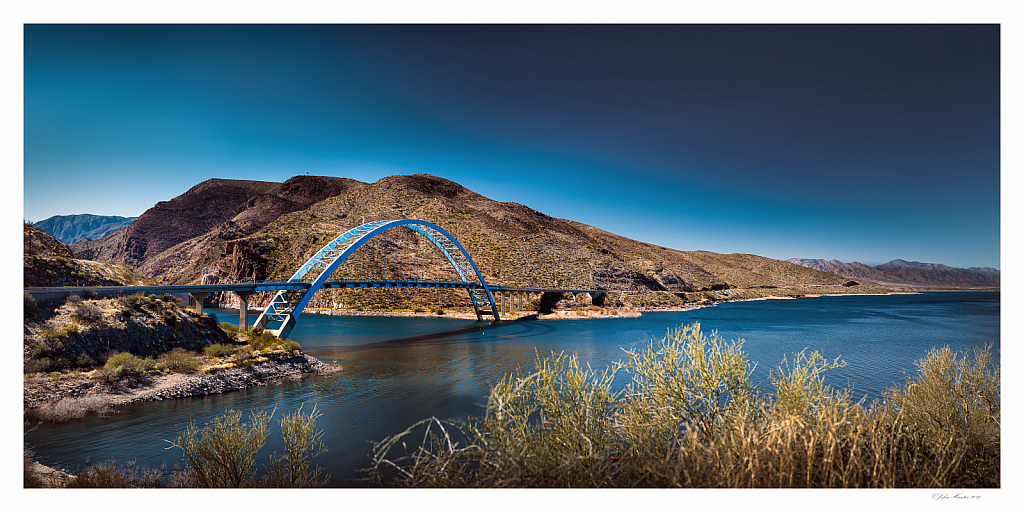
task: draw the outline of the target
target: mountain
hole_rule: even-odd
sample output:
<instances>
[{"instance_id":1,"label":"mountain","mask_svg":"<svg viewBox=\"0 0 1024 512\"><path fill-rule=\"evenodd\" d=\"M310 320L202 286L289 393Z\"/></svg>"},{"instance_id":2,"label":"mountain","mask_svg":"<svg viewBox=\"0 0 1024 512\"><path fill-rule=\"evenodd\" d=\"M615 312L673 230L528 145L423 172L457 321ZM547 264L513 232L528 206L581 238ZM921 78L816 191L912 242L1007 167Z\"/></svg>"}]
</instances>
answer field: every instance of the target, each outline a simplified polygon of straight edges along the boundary
<instances>
[{"instance_id":1,"label":"mountain","mask_svg":"<svg viewBox=\"0 0 1024 512\"><path fill-rule=\"evenodd\" d=\"M298 176L281 183L242 180L212 179L200 183L174 199L157 203L129 225L100 240L76 243L72 248L79 257L121 264L140 265L174 245L204 235L211 235L226 239L234 239L253 233L281 215L304 209L317 202L362 184L346 178Z\"/></svg>"},{"instance_id":2,"label":"mountain","mask_svg":"<svg viewBox=\"0 0 1024 512\"><path fill-rule=\"evenodd\" d=\"M424 174L385 177L371 184L342 178L301 176L279 183L209 179L180 196L157 204L128 226L102 240L73 245L76 256L137 266L142 274L173 284L245 279L287 279L310 255L343 232L368 221L407 218L427 219L448 231L465 247L488 282L518 286L595 288L623 292L616 298L633 305L679 305L686 302L852 291L848 279L785 262L748 254L723 255L706 251L680 251L633 240L577 222L554 218L515 202L496 202L451 181ZM427 242L405 231L376 246L386 262L379 277L444 277L446 262L424 258ZM365 299L405 308L418 299L397 296L424 292L388 289L352 296L346 291L323 291L314 300L321 306L356 305ZM460 294L440 292L432 300L458 302ZM352 275L357 259L339 269L334 276ZM882 290L864 285L857 290L863 293Z\"/></svg>"},{"instance_id":3,"label":"mountain","mask_svg":"<svg viewBox=\"0 0 1024 512\"><path fill-rule=\"evenodd\" d=\"M113 286L146 284L147 279L140 275L131 266L122 266L99 262L75 259L70 248L46 232L26 223L24 227L23 274L23 286L28 287L67 286Z\"/></svg>"},{"instance_id":4,"label":"mountain","mask_svg":"<svg viewBox=\"0 0 1024 512\"><path fill-rule=\"evenodd\" d=\"M96 240L102 238L133 221L137 217L104 216L85 214L78 215L56 216L34 223L35 227L47 232L62 243L71 244L83 239Z\"/></svg>"},{"instance_id":5,"label":"mountain","mask_svg":"<svg viewBox=\"0 0 1024 512\"><path fill-rule=\"evenodd\" d=\"M870 267L858 262L846 263L836 260L791 258L788 262L854 279L864 280L886 285L965 288L991 288L1000 286L1000 275L998 269L973 267L967 269L951 267L936 263L925 263L896 259L874 267Z\"/></svg>"}]
</instances>

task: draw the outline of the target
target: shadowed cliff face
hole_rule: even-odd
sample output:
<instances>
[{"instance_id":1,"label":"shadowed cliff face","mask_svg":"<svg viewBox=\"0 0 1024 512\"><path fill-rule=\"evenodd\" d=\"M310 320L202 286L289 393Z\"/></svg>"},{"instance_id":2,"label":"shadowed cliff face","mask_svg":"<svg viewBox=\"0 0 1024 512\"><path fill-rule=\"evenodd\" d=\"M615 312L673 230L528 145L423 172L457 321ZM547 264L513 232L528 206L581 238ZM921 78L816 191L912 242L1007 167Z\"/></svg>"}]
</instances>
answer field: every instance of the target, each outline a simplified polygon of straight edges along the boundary
<instances>
[{"instance_id":1,"label":"shadowed cliff face","mask_svg":"<svg viewBox=\"0 0 1024 512\"><path fill-rule=\"evenodd\" d=\"M1000 287L1000 276L997 270L988 268L983 269L977 268L966 269L950 267L942 264L914 262L898 259L873 267L857 262L845 263L837 260L809 259L794 258L787 261L800 265L854 279L858 279L885 284L931 287L986 288Z\"/></svg>"},{"instance_id":2,"label":"shadowed cliff face","mask_svg":"<svg viewBox=\"0 0 1024 512\"><path fill-rule=\"evenodd\" d=\"M204 182L183 195L155 206L124 230L90 246L76 244L75 249L99 260L135 262L142 273L172 284L194 283L210 275L222 280L287 278L315 251L345 231L369 221L409 218L423 219L443 227L463 245L489 282L516 286L593 288L627 292L646 291L681 293L773 286L841 286L845 278L754 255L724 255L702 251L680 251L632 240L578 222L553 218L523 205L493 201L451 181L424 174L385 177L369 185L341 178L299 176L282 183L215 180ZM444 277L444 264L426 261L416 256L426 242L415 235L393 233L382 253L390 277Z\"/></svg>"}]
</instances>

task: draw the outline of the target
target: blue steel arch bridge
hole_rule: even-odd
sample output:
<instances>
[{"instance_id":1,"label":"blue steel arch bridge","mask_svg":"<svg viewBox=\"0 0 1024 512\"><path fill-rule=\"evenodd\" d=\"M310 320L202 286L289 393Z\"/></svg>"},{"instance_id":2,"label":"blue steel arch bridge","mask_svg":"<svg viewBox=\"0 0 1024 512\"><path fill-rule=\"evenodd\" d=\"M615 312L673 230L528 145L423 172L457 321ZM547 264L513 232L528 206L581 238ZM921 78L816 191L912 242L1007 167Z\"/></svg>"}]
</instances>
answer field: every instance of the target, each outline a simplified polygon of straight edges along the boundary
<instances>
[{"instance_id":1,"label":"blue steel arch bridge","mask_svg":"<svg viewBox=\"0 0 1024 512\"><path fill-rule=\"evenodd\" d=\"M513 309L521 307L528 294L556 293L589 294L596 299L604 294L603 290L560 288L543 288L508 286L487 283L477 266L463 246L447 231L427 221L415 219L370 221L351 229L333 239L316 252L287 280L271 280L221 284L193 285L24 288L26 292L41 300L65 297L74 293L94 292L98 295L141 293L187 293L195 298L198 312L202 312L202 300L214 292L234 292L240 299L240 329L248 326L248 298L256 292L273 292L273 296L254 322L254 327L269 330L281 338L287 337L314 296L320 289L414 288L465 289L478 320L483 321L485 316L499 322L506 311L506 300ZM388 242L389 230L411 232L424 238L451 268L454 278L440 279L423 276L405 276L397 278L385 274L367 278L362 268L368 258L374 257L365 249ZM347 262L351 268L345 273L356 278L332 279L332 275Z\"/></svg>"}]
</instances>

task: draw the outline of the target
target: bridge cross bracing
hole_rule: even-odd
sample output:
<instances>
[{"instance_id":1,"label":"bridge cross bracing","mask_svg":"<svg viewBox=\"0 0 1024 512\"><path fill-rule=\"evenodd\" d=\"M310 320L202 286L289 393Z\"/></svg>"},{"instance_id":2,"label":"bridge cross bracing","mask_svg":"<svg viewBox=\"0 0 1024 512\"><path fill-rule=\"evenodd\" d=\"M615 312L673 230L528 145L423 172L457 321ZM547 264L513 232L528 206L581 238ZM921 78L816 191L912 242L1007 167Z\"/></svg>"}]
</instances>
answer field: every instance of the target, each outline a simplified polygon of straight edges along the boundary
<instances>
[{"instance_id":1,"label":"bridge cross bracing","mask_svg":"<svg viewBox=\"0 0 1024 512\"><path fill-rule=\"evenodd\" d=\"M266 328L270 321L280 322L280 327L271 330L280 337L286 337L312 296L322 287L329 276L360 247L387 230L398 227L408 228L420 234L438 248L464 283L479 282L482 293L478 297L470 287L465 287L479 321L485 313L500 321L499 313L487 284L475 264L457 240L441 228L428 222L415 219L375 221L360 225L342 234L324 246L305 262L288 281L295 282L311 280L310 287L304 290L287 289L279 291L272 299L254 325L260 328Z\"/></svg>"}]
</instances>

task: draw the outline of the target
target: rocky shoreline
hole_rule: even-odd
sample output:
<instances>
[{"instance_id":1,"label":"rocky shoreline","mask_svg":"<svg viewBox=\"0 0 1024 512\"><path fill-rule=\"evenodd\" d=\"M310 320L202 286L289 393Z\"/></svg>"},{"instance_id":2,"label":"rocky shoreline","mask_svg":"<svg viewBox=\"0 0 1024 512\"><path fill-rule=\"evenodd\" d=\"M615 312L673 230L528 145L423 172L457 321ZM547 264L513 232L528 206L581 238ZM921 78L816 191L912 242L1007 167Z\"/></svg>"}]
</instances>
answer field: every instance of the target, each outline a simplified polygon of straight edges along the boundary
<instances>
[{"instance_id":1,"label":"rocky shoreline","mask_svg":"<svg viewBox=\"0 0 1024 512\"><path fill-rule=\"evenodd\" d=\"M181 398L223 393L266 384L285 379L297 379L309 374L328 374L342 370L340 365L325 363L311 356L301 353L271 359L255 364L250 368L232 368L220 371L187 375L175 373L149 376L111 383L94 380L85 375L77 378L57 381L31 382L26 378L24 389L24 409L26 418L58 420L92 412L103 413L114 407L137 402Z\"/></svg>"}]
</instances>

